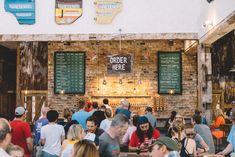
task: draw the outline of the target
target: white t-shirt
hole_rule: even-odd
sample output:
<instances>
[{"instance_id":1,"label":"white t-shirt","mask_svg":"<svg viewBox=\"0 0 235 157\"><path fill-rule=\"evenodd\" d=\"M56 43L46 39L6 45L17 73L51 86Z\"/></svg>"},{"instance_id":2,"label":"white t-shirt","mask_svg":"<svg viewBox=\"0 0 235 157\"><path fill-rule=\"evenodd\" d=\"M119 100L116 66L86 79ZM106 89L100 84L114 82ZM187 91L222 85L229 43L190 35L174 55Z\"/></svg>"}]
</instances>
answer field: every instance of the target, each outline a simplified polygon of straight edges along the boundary
<instances>
[{"instance_id":1,"label":"white t-shirt","mask_svg":"<svg viewBox=\"0 0 235 157\"><path fill-rule=\"evenodd\" d=\"M0 146L0 157L13 157L9 155L8 155L5 150L3 150Z\"/></svg>"},{"instance_id":2,"label":"white t-shirt","mask_svg":"<svg viewBox=\"0 0 235 157\"><path fill-rule=\"evenodd\" d=\"M100 127L100 128L107 132L108 129L110 128L112 120L106 119L105 119L101 122Z\"/></svg>"},{"instance_id":3,"label":"white t-shirt","mask_svg":"<svg viewBox=\"0 0 235 157\"><path fill-rule=\"evenodd\" d=\"M52 155L57 155L59 156L61 149L61 142L62 144L61 138L65 136L65 132L63 126L56 124L50 124L43 126L41 129L41 139L45 139L45 144L43 148L43 152L44 151Z\"/></svg>"}]
</instances>

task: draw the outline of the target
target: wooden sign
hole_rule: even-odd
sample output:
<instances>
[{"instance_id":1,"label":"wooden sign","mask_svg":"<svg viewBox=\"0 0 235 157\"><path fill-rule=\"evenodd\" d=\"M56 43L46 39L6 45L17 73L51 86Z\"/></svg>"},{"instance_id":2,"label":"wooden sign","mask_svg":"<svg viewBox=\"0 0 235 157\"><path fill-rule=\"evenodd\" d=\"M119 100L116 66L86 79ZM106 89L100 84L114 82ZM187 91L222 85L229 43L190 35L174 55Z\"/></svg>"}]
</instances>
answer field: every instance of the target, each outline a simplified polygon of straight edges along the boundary
<instances>
[{"instance_id":1,"label":"wooden sign","mask_svg":"<svg viewBox=\"0 0 235 157\"><path fill-rule=\"evenodd\" d=\"M96 15L95 19L97 24L110 24L115 16L122 10L122 0L95 0L95 5Z\"/></svg>"},{"instance_id":2,"label":"wooden sign","mask_svg":"<svg viewBox=\"0 0 235 157\"><path fill-rule=\"evenodd\" d=\"M58 94L60 93L63 94L84 94L85 92L85 52L56 52L54 56L55 67L54 70L54 84L55 82L54 88L54 92Z\"/></svg>"},{"instance_id":3,"label":"wooden sign","mask_svg":"<svg viewBox=\"0 0 235 157\"><path fill-rule=\"evenodd\" d=\"M109 74L118 73L130 73L131 71L131 67L132 63L131 59L131 55L109 55L107 58L107 71Z\"/></svg>"},{"instance_id":4,"label":"wooden sign","mask_svg":"<svg viewBox=\"0 0 235 157\"><path fill-rule=\"evenodd\" d=\"M56 15L55 20L57 24L61 24L65 25L70 24L76 21L78 18L82 16L82 0L56 0Z\"/></svg>"},{"instance_id":5,"label":"wooden sign","mask_svg":"<svg viewBox=\"0 0 235 157\"><path fill-rule=\"evenodd\" d=\"M181 94L182 92L182 68L181 53L179 52L158 52L158 93L161 94Z\"/></svg>"}]
</instances>

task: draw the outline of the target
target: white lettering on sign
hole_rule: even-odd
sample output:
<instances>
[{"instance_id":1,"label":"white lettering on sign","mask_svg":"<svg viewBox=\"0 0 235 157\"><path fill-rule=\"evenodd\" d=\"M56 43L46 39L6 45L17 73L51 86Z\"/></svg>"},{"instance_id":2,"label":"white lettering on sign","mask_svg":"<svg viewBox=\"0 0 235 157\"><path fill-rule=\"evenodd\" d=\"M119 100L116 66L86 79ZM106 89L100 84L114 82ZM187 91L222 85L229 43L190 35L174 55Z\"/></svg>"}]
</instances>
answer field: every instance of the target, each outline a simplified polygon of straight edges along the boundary
<instances>
[{"instance_id":1,"label":"white lettering on sign","mask_svg":"<svg viewBox=\"0 0 235 157\"><path fill-rule=\"evenodd\" d=\"M9 7L12 9L29 9L33 8L31 4L9 4Z\"/></svg>"},{"instance_id":2,"label":"white lettering on sign","mask_svg":"<svg viewBox=\"0 0 235 157\"><path fill-rule=\"evenodd\" d=\"M118 71L116 70L121 70L125 71L125 64L115 64L113 65L112 66L112 70Z\"/></svg>"},{"instance_id":3,"label":"white lettering on sign","mask_svg":"<svg viewBox=\"0 0 235 157\"><path fill-rule=\"evenodd\" d=\"M127 63L127 57L110 57L110 63L114 64L115 63Z\"/></svg>"}]
</instances>

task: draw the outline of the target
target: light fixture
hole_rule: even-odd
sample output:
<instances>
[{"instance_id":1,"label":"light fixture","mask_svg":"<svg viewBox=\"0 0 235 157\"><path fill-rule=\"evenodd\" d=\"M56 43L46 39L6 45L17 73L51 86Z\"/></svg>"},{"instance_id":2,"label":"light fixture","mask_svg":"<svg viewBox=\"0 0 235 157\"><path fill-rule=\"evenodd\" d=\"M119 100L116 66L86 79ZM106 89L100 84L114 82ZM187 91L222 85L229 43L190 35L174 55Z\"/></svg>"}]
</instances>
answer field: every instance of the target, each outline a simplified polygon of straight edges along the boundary
<instances>
[{"instance_id":1,"label":"light fixture","mask_svg":"<svg viewBox=\"0 0 235 157\"><path fill-rule=\"evenodd\" d=\"M60 94L64 94L65 90L64 92L64 89L61 89L60 92Z\"/></svg>"},{"instance_id":2,"label":"light fixture","mask_svg":"<svg viewBox=\"0 0 235 157\"><path fill-rule=\"evenodd\" d=\"M104 86L105 84L106 86L107 82L104 78L103 83Z\"/></svg>"},{"instance_id":3,"label":"light fixture","mask_svg":"<svg viewBox=\"0 0 235 157\"><path fill-rule=\"evenodd\" d=\"M98 95L100 93L100 89L98 87L97 91Z\"/></svg>"},{"instance_id":4,"label":"light fixture","mask_svg":"<svg viewBox=\"0 0 235 157\"><path fill-rule=\"evenodd\" d=\"M28 90L26 88L25 92L26 96L28 94Z\"/></svg>"},{"instance_id":5,"label":"light fixture","mask_svg":"<svg viewBox=\"0 0 235 157\"><path fill-rule=\"evenodd\" d=\"M119 79L119 84L123 84L123 83L122 79Z\"/></svg>"},{"instance_id":6,"label":"light fixture","mask_svg":"<svg viewBox=\"0 0 235 157\"><path fill-rule=\"evenodd\" d=\"M173 95L174 93L174 89L170 89L169 92L169 94Z\"/></svg>"},{"instance_id":7,"label":"light fixture","mask_svg":"<svg viewBox=\"0 0 235 157\"><path fill-rule=\"evenodd\" d=\"M136 92L136 88L134 88L133 91L134 95Z\"/></svg>"},{"instance_id":8,"label":"light fixture","mask_svg":"<svg viewBox=\"0 0 235 157\"><path fill-rule=\"evenodd\" d=\"M204 23L202 25L203 28L212 27L213 25L213 21L211 20L208 20L204 21Z\"/></svg>"}]
</instances>

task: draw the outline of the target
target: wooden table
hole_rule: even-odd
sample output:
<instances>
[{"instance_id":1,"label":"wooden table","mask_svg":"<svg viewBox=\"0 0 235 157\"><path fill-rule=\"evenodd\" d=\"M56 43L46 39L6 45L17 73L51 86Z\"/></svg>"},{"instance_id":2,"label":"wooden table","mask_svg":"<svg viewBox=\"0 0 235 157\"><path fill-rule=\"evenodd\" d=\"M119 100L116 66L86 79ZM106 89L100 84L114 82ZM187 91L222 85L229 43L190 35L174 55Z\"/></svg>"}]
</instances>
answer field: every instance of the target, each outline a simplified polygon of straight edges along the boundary
<instances>
[{"instance_id":1,"label":"wooden table","mask_svg":"<svg viewBox=\"0 0 235 157\"><path fill-rule=\"evenodd\" d=\"M149 153L141 153L139 154L131 152L121 152L119 157L149 157Z\"/></svg>"}]
</instances>

